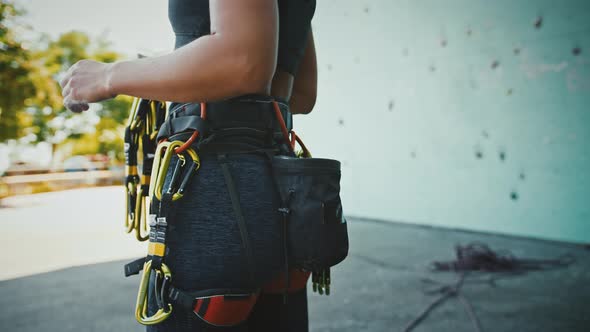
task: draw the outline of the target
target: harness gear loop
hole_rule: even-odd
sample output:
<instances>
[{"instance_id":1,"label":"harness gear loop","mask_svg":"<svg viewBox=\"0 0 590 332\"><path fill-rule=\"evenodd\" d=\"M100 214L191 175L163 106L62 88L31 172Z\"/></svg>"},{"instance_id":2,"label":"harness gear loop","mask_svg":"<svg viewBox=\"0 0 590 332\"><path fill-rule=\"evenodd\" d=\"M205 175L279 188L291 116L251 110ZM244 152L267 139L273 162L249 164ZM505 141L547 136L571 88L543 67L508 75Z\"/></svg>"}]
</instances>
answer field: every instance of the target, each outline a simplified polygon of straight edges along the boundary
<instances>
[{"instance_id":1,"label":"harness gear loop","mask_svg":"<svg viewBox=\"0 0 590 332\"><path fill-rule=\"evenodd\" d=\"M148 240L145 234L147 230L145 216L150 179L156 146L155 141L157 134L157 130L165 120L166 114L165 103L158 101L134 98L130 112L128 123L125 132L125 161L126 165L125 172L126 176L125 180L126 194L126 212L125 229L127 233L131 233L135 229L135 236L140 241ZM138 165L139 156L143 157L143 162ZM138 167L141 166L141 175L138 171Z\"/></svg>"}]
</instances>

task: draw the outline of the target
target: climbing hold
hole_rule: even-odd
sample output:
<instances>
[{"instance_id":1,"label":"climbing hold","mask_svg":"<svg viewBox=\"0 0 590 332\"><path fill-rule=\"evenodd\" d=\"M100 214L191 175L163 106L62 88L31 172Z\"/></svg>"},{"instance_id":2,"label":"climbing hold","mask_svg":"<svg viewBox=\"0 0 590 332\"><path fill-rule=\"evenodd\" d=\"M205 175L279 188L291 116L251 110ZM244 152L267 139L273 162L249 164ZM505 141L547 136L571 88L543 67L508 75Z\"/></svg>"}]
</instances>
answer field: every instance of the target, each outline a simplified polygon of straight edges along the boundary
<instances>
[{"instance_id":1,"label":"climbing hold","mask_svg":"<svg viewBox=\"0 0 590 332\"><path fill-rule=\"evenodd\" d=\"M496 69L500 64L498 60L494 60L491 64L491 68L494 69Z\"/></svg>"},{"instance_id":2,"label":"climbing hold","mask_svg":"<svg viewBox=\"0 0 590 332\"><path fill-rule=\"evenodd\" d=\"M540 29L542 26L543 22L543 18L542 16L538 16L535 20L534 22L534 26L536 29Z\"/></svg>"},{"instance_id":3,"label":"climbing hold","mask_svg":"<svg viewBox=\"0 0 590 332\"><path fill-rule=\"evenodd\" d=\"M443 48L447 46L447 42L448 43L446 39L442 39L440 43Z\"/></svg>"},{"instance_id":4,"label":"climbing hold","mask_svg":"<svg viewBox=\"0 0 590 332\"><path fill-rule=\"evenodd\" d=\"M509 96L513 94L513 89L511 88L509 88L506 93L508 96Z\"/></svg>"},{"instance_id":5,"label":"climbing hold","mask_svg":"<svg viewBox=\"0 0 590 332\"><path fill-rule=\"evenodd\" d=\"M517 192L513 190L512 192L511 190L510 197L511 199L515 201L518 200L519 196Z\"/></svg>"},{"instance_id":6,"label":"climbing hold","mask_svg":"<svg viewBox=\"0 0 590 332\"><path fill-rule=\"evenodd\" d=\"M498 155L500 160L503 162L504 160L505 162L506 156L506 152L502 150L500 150Z\"/></svg>"},{"instance_id":7,"label":"climbing hold","mask_svg":"<svg viewBox=\"0 0 590 332\"><path fill-rule=\"evenodd\" d=\"M572 53L575 57L576 56L580 55L582 51L580 47L578 46L577 46L572 49Z\"/></svg>"},{"instance_id":8,"label":"climbing hold","mask_svg":"<svg viewBox=\"0 0 590 332\"><path fill-rule=\"evenodd\" d=\"M515 55L519 55L521 51L520 48L514 48L513 52Z\"/></svg>"},{"instance_id":9,"label":"climbing hold","mask_svg":"<svg viewBox=\"0 0 590 332\"><path fill-rule=\"evenodd\" d=\"M483 152L477 148L475 152L475 157L478 159L482 159L483 157Z\"/></svg>"},{"instance_id":10,"label":"climbing hold","mask_svg":"<svg viewBox=\"0 0 590 332\"><path fill-rule=\"evenodd\" d=\"M393 110L394 106L394 101L392 100L390 100L388 104L388 110L391 112Z\"/></svg>"}]
</instances>

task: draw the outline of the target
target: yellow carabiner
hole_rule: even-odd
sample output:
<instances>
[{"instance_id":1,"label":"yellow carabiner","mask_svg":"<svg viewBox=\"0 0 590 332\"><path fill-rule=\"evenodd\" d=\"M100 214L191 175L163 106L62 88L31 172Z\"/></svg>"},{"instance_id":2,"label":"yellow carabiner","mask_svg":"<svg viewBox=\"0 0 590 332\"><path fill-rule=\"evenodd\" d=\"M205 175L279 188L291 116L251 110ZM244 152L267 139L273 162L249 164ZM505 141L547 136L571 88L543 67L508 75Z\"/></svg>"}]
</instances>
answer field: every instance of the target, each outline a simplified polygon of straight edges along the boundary
<instances>
[{"instance_id":1,"label":"yellow carabiner","mask_svg":"<svg viewBox=\"0 0 590 332\"><path fill-rule=\"evenodd\" d=\"M126 187L126 206L125 213L126 211L125 222L125 229L128 234L133 230L135 222L136 216L137 206L132 207L131 202L137 202L137 197L133 197L137 195L137 185L133 182L129 182Z\"/></svg>"},{"instance_id":2,"label":"yellow carabiner","mask_svg":"<svg viewBox=\"0 0 590 332\"><path fill-rule=\"evenodd\" d=\"M148 134L150 134L155 131L157 131L156 129L156 125L157 111L159 107L159 102L157 101L151 101L150 104L150 111L147 115L148 122L149 124L149 129Z\"/></svg>"},{"instance_id":3,"label":"yellow carabiner","mask_svg":"<svg viewBox=\"0 0 590 332\"><path fill-rule=\"evenodd\" d=\"M133 104L131 115L130 113L129 126L131 131L136 131L141 124L142 124L142 120L138 115L143 99L139 98L134 98L138 101Z\"/></svg>"},{"instance_id":4,"label":"yellow carabiner","mask_svg":"<svg viewBox=\"0 0 590 332\"><path fill-rule=\"evenodd\" d=\"M179 187L172 197L172 200L175 201L182 198L184 194L184 190L190 178L200 167L200 159L197 153L191 148L187 148L184 152L188 154L191 158L193 164L187 167L194 167L194 169L188 170ZM184 158L180 153L178 157ZM184 161L185 165L188 162Z\"/></svg>"},{"instance_id":5,"label":"yellow carabiner","mask_svg":"<svg viewBox=\"0 0 590 332\"><path fill-rule=\"evenodd\" d=\"M137 111L140 98L133 98L132 105L130 111L128 120L128 124L131 124L135 118L137 114Z\"/></svg>"},{"instance_id":6,"label":"yellow carabiner","mask_svg":"<svg viewBox=\"0 0 590 332\"><path fill-rule=\"evenodd\" d=\"M141 242L145 241L149 238L149 234L145 235L142 234L142 228L144 232L147 231L146 213L147 205L147 197L143 196L143 188L140 188L137 194L137 199L135 207L134 223L134 227L136 232L136 239Z\"/></svg>"},{"instance_id":7,"label":"yellow carabiner","mask_svg":"<svg viewBox=\"0 0 590 332\"><path fill-rule=\"evenodd\" d=\"M158 200L162 200L162 192L166 176L170 163L172 157L176 148L181 146L185 143L181 141L174 141L172 142L164 142L159 145L156 150L153 168L151 176L150 189L150 198L155 196ZM196 152L193 149L189 148L184 151L191 157L195 169L186 175L190 176L200 168L200 159ZM173 194L173 200L175 201L183 197L183 193L182 192L187 181L184 178L181 187L182 190L180 190ZM178 157L186 164L183 154L179 154ZM162 149L166 149L163 156L162 155Z\"/></svg>"},{"instance_id":8,"label":"yellow carabiner","mask_svg":"<svg viewBox=\"0 0 590 332\"><path fill-rule=\"evenodd\" d=\"M160 308L151 316L147 316L148 298L148 287L151 274L151 260L144 263L143 274L140 283L136 304L135 317L138 322L143 325L154 325L159 323L168 318L172 311L172 305L167 303L167 308ZM172 275L170 269L162 262L161 269L156 271L157 275L156 280L158 277L167 278L170 282ZM153 281L158 283L158 280Z\"/></svg>"},{"instance_id":9,"label":"yellow carabiner","mask_svg":"<svg viewBox=\"0 0 590 332\"><path fill-rule=\"evenodd\" d=\"M183 143L179 141L172 142L163 142L158 145L155 152L154 165L153 163L152 172L150 177L149 196L154 198L155 192L159 192L159 197L161 197L161 192L164 182L165 176L167 172L170 162L171 157L173 152L174 146L179 146Z\"/></svg>"}]
</instances>

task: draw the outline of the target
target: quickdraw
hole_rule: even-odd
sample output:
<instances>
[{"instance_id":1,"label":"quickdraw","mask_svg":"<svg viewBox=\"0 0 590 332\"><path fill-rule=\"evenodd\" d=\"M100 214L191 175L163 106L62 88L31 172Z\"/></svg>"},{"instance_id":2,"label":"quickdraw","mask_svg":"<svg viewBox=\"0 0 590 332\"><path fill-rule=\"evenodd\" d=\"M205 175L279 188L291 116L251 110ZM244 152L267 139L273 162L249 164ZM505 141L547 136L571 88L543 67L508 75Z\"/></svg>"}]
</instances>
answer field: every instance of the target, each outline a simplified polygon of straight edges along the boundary
<instances>
[{"instance_id":1,"label":"quickdraw","mask_svg":"<svg viewBox=\"0 0 590 332\"><path fill-rule=\"evenodd\" d=\"M125 231L130 234L134 229L137 240L144 241L148 239L147 235L144 235L147 230L146 212L148 204L148 196L150 179L156 146L156 138L158 129L165 120L166 114L166 106L163 102L134 98L127 126L125 130L125 173L126 203ZM138 170L138 161L142 159L140 176Z\"/></svg>"},{"instance_id":2,"label":"quickdraw","mask_svg":"<svg viewBox=\"0 0 590 332\"><path fill-rule=\"evenodd\" d=\"M148 251L148 256L142 268L144 272L140 283L136 305L135 315L138 322L144 325L153 325L165 320L170 314L173 306L167 301L172 279L172 273L164 262L166 251L166 236L172 210L171 203L182 198L186 187L191 178L200 167L200 159L195 151L189 147L179 153L177 149L186 143L181 141L161 142L155 152L155 159L152 172L149 193L153 203L148 217L150 229ZM147 310L148 286L151 274L155 272L155 279L153 285L158 309L152 316L148 316ZM166 188L164 188L166 178L173 154L179 158Z\"/></svg>"},{"instance_id":3,"label":"quickdraw","mask_svg":"<svg viewBox=\"0 0 590 332\"><path fill-rule=\"evenodd\" d=\"M160 142L152 153L150 167L151 174L143 179L149 180L149 184L140 190L141 194L151 197L152 202L148 218L150 227L148 252L148 256L142 268L144 272L140 284L136 303L135 318L141 325L152 325L160 323L168 317L172 310L172 305L168 300L168 293L171 289L172 273L164 262L166 251L166 237L172 202L181 199L190 180L200 167L200 159L197 153L190 147L198 137L199 132L195 130L189 139L185 142L177 140L170 142L164 140ZM147 310L149 281L152 273L155 273L155 279L153 283L155 299L159 309L149 317ZM151 127L154 122L146 122L149 128L154 129L150 132L144 132L144 137L155 145L159 125ZM177 156L177 161L166 189L164 189L166 178L173 156ZM137 237L143 239L139 229L140 221L138 211L136 217ZM201 117L205 117L205 105L201 104L202 112ZM136 121L131 121L130 129L132 130ZM135 127L141 128L141 119ZM140 208L136 206L136 211ZM143 205L145 209L145 200Z\"/></svg>"}]
</instances>

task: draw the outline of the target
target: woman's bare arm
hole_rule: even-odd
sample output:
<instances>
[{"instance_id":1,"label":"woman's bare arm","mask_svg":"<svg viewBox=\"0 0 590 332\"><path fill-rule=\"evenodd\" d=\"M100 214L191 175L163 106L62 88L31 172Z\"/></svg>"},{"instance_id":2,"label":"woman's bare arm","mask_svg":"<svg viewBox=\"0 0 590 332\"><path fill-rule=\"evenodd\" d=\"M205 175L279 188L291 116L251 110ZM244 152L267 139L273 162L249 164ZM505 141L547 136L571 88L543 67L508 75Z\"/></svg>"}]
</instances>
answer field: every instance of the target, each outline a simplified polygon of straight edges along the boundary
<instances>
[{"instance_id":1,"label":"woman's bare arm","mask_svg":"<svg viewBox=\"0 0 590 332\"><path fill-rule=\"evenodd\" d=\"M149 99L184 102L216 100L248 93L269 93L271 80L275 69L278 39L278 12L276 0L210 0L211 34L200 38L167 55L130 61L124 61L108 64L87 60L80 61L72 67L61 81L66 106L78 103L94 102L110 98L119 94L124 94Z\"/></svg>"},{"instance_id":2,"label":"woman's bare arm","mask_svg":"<svg viewBox=\"0 0 590 332\"><path fill-rule=\"evenodd\" d=\"M303 58L296 75L292 90L291 97L289 101L290 109L293 114L306 114L310 113L315 105L317 94L317 62L313 34L310 29L308 40Z\"/></svg>"}]
</instances>

